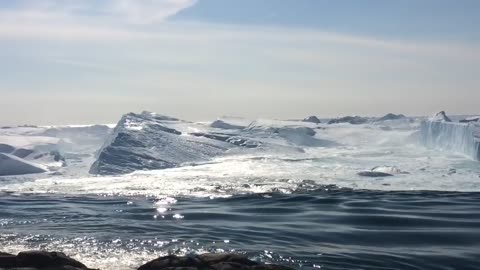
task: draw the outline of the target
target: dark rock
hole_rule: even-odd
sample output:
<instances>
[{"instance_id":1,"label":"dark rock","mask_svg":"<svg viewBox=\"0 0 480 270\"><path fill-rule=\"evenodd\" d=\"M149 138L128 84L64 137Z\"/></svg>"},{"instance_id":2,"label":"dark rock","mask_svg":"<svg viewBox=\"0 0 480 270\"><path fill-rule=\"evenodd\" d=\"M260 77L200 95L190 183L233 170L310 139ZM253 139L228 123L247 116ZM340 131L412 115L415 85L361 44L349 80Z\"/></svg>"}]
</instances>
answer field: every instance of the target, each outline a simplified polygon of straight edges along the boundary
<instances>
[{"instance_id":1,"label":"dark rock","mask_svg":"<svg viewBox=\"0 0 480 270\"><path fill-rule=\"evenodd\" d=\"M292 268L285 266L279 265L267 264L264 264L260 265L256 265L251 267L250 269L255 270L292 270Z\"/></svg>"},{"instance_id":2,"label":"dark rock","mask_svg":"<svg viewBox=\"0 0 480 270\"><path fill-rule=\"evenodd\" d=\"M316 123L317 124L321 123L320 119L318 117L314 116L310 116L302 120L304 122Z\"/></svg>"},{"instance_id":3,"label":"dark rock","mask_svg":"<svg viewBox=\"0 0 480 270\"><path fill-rule=\"evenodd\" d=\"M0 252L0 268L11 268L16 267L16 256L11 254Z\"/></svg>"},{"instance_id":4,"label":"dark rock","mask_svg":"<svg viewBox=\"0 0 480 270\"><path fill-rule=\"evenodd\" d=\"M90 270L85 265L71 258L60 252L32 251L28 251L24 252L20 252L17 256L10 254L4 253L0 253L0 268L4 269L43 270Z\"/></svg>"},{"instance_id":5,"label":"dark rock","mask_svg":"<svg viewBox=\"0 0 480 270\"><path fill-rule=\"evenodd\" d=\"M264 265L251 260L244 256L236 254L222 253L217 254L207 253L207 254L184 256L186 257L180 257L172 255L158 258L139 267L138 270L198 270L203 269L226 270L293 270L292 268L284 266L274 265Z\"/></svg>"},{"instance_id":6,"label":"dark rock","mask_svg":"<svg viewBox=\"0 0 480 270\"><path fill-rule=\"evenodd\" d=\"M243 265L239 263L231 262L222 262L211 266L212 269L219 270L247 270L251 269L249 266Z\"/></svg>"},{"instance_id":7,"label":"dark rock","mask_svg":"<svg viewBox=\"0 0 480 270\"><path fill-rule=\"evenodd\" d=\"M241 255L236 254L222 253L207 253L198 256L201 260L206 262L210 265L222 262L233 262L242 264L247 265L258 265L258 263L250 260L246 257Z\"/></svg>"},{"instance_id":8,"label":"dark rock","mask_svg":"<svg viewBox=\"0 0 480 270\"><path fill-rule=\"evenodd\" d=\"M358 173L359 176L370 177L386 177L393 176L393 174L386 173L382 172L368 171L363 171Z\"/></svg>"}]
</instances>

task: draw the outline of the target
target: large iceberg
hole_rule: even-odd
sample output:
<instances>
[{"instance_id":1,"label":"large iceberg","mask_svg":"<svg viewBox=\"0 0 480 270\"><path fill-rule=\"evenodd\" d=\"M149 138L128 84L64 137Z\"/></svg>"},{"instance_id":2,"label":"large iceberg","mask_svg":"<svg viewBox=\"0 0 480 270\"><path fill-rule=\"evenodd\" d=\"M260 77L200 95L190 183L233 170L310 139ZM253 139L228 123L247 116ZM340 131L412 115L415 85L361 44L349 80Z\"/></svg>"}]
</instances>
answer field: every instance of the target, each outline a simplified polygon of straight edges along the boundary
<instances>
[{"instance_id":1,"label":"large iceberg","mask_svg":"<svg viewBox=\"0 0 480 270\"><path fill-rule=\"evenodd\" d=\"M230 148L236 146L237 141L221 136L209 135L192 128L188 123L172 118L148 112L143 112L139 114L129 113L123 116L103 146L97 154L97 158L90 169L90 173L106 175L129 173L138 170L150 170L176 167L183 164L204 161L223 153Z\"/></svg>"},{"instance_id":2,"label":"large iceberg","mask_svg":"<svg viewBox=\"0 0 480 270\"><path fill-rule=\"evenodd\" d=\"M441 149L466 155L475 160L480 160L480 125L473 123L466 123L452 122L443 111L438 113L433 117L423 122L422 123L420 128L421 140L424 145L428 147Z\"/></svg>"},{"instance_id":3,"label":"large iceberg","mask_svg":"<svg viewBox=\"0 0 480 270\"><path fill-rule=\"evenodd\" d=\"M315 137L317 125L300 121L258 120L251 122L247 127L243 128L236 124L238 120L231 122L227 120L215 121L214 125L206 123L194 123L180 120L148 112L143 112L139 114L129 113L123 116L107 140L97 153L96 158L90 169L90 174L108 175L123 174L141 170L153 170L170 168L207 162L213 158L225 154L251 154L255 153L272 154L279 152L284 153L304 153L303 147L326 147L334 145L334 142Z\"/></svg>"}]
</instances>

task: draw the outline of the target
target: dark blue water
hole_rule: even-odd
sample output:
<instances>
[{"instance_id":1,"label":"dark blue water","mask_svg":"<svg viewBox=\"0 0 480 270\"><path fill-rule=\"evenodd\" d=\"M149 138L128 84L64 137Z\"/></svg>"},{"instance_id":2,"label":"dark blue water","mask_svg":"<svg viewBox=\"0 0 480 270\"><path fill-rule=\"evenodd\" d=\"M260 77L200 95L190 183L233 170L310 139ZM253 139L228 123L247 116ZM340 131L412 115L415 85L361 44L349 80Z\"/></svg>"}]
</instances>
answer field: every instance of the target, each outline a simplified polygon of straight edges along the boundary
<instances>
[{"instance_id":1,"label":"dark blue water","mask_svg":"<svg viewBox=\"0 0 480 270\"><path fill-rule=\"evenodd\" d=\"M176 198L177 202L167 205L155 205L157 199L141 197L68 196L54 195L28 195L0 194L0 249L11 251L26 248L58 249L83 260L90 266L117 269L131 269L140 263L166 253L212 252L231 251L244 253L256 260L279 263L305 269L480 269L480 193L432 192L396 192L352 190L331 187L312 191L293 194L281 194L239 195L228 198Z\"/></svg>"}]
</instances>

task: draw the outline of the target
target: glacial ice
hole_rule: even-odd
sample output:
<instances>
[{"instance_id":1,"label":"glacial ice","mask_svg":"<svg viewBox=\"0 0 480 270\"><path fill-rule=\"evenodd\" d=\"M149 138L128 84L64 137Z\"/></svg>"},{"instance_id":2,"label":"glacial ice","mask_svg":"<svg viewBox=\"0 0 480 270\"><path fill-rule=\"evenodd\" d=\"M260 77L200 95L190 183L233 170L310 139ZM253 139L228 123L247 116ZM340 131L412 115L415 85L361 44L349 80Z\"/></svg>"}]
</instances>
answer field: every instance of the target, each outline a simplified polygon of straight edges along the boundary
<instances>
[{"instance_id":1,"label":"glacial ice","mask_svg":"<svg viewBox=\"0 0 480 270\"><path fill-rule=\"evenodd\" d=\"M480 160L480 125L473 123L465 123L451 122L450 118L443 112L438 113L432 118L423 122L422 123L420 128L421 140L424 145L428 147L446 150L455 153L463 154L475 160Z\"/></svg>"},{"instance_id":2,"label":"glacial ice","mask_svg":"<svg viewBox=\"0 0 480 270\"><path fill-rule=\"evenodd\" d=\"M371 169L372 172L379 172L386 173L394 175L399 174L408 174L408 172L403 171L397 167L395 166L377 166Z\"/></svg>"},{"instance_id":3,"label":"glacial ice","mask_svg":"<svg viewBox=\"0 0 480 270\"><path fill-rule=\"evenodd\" d=\"M220 119L214 121L209 125L214 128L225 129L242 129L246 127L244 126L232 124Z\"/></svg>"},{"instance_id":4,"label":"glacial ice","mask_svg":"<svg viewBox=\"0 0 480 270\"><path fill-rule=\"evenodd\" d=\"M433 121L448 122L452 122L452 120L446 115L445 111L441 111L437 113L434 116L429 119L429 121Z\"/></svg>"},{"instance_id":5,"label":"glacial ice","mask_svg":"<svg viewBox=\"0 0 480 270\"><path fill-rule=\"evenodd\" d=\"M111 134L97 154L97 158L90 169L90 174L101 174L106 175L131 173L136 170L149 170L170 168L186 163L205 161L224 152L234 145L224 141L191 134L177 130L177 128L183 128L182 122L173 118L163 116L159 117L156 114L148 112L143 112L139 114L130 113L123 116Z\"/></svg>"},{"instance_id":6,"label":"glacial ice","mask_svg":"<svg viewBox=\"0 0 480 270\"><path fill-rule=\"evenodd\" d=\"M321 122L319 118L315 116L310 116L305 118L301 121L306 122L308 122L318 124L322 123Z\"/></svg>"},{"instance_id":7,"label":"glacial ice","mask_svg":"<svg viewBox=\"0 0 480 270\"><path fill-rule=\"evenodd\" d=\"M154 113L144 112L139 114L131 113L124 115L115 128L113 132L99 151L97 157L90 170L90 174L111 175L129 173L138 170L156 170L206 162L217 156L242 152L254 149L258 153L269 153L303 152L302 146L331 146L333 142L316 138L315 124L298 121L258 120L252 122L244 128L220 119L210 124L194 123L178 120L154 117ZM233 122L242 122L237 120Z\"/></svg>"},{"instance_id":8,"label":"glacial ice","mask_svg":"<svg viewBox=\"0 0 480 270\"><path fill-rule=\"evenodd\" d=\"M104 125L87 125L83 126L21 126L5 128L0 129L0 152L9 155L8 159L4 156L0 163L5 177L8 173L17 174L37 173L40 170L34 168L39 168L43 171L60 173L59 170L65 171L67 166L70 172L82 171L87 172L85 164L88 163L88 167L94 160L90 160L94 153L102 144L106 136L109 132L110 128ZM17 168L6 168L10 166L16 166Z\"/></svg>"},{"instance_id":9,"label":"glacial ice","mask_svg":"<svg viewBox=\"0 0 480 270\"><path fill-rule=\"evenodd\" d=\"M452 155L448 152L419 146L420 138L414 139L412 133L420 133L420 123L425 117L378 121L371 120L361 125L340 124L336 125L305 123L300 119L287 121L263 119L253 121L249 119L223 116L219 119L228 124L250 127L242 129L223 129L210 127L211 122L191 122L178 120L146 112L131 118L128 125L131 129L120 127L132 140L119 139L115 143L113 130L102 127L25 127L0 130L0 136L8 136L8 142L0 138L0 143L9 144L16 140L19 147L29 144L25 137L34 136L37 144L44 140L57 140L56 144L68 164L57 172L10 177L0 177L3 184L0 190L21 193L96 194L118 194L128 196L154 196L160 198L166 196L228 196L241 193L289 192L331 184L343 187L363 189L480 191L479 179L480 171L478 163L460 155ZM108 169L123 165L115 160L143 153L150 153L153 149L157 158L169 157L171 152L178 153L179 157L171 156L172 162L182 162L162 170L152 170L147 165L144 169L141 164L149 159L125 161L128 175L121 172L103 173L116 175L92 176L87 173L94 162L102 162ZM102 150L112 150L111 160L99 160ZM214 152L205 153L203 144L218 146ZM364 170L376 177L364 177L357 174ZM391 177L378 176L380 172L396 175ZM189 148L194 153L192 158L183 148ZM132 147L125 144L148 145L144 148L138 146ZM397 173L396 167L411 174ZM451 118L457 121L467 116ZM455 169L457 173L451 174L450 169Z\"/></svg>"},{"instance_id":10,"label":"glacial ice","mask_svg":"<svg viewBox=\"0 0 480 270\"><path fill-rule=\"evenodd\" d=\"M406 116L402 114L397 114L390 113L386 114L386 115L382 117L377 119L376 121L383 121L392 120L405 119L406 117Z\"/></svg>"},{"instance_id":11,"label":"glacial ice","mask_svg":"<svg viewBox=\"0 0 480 270\"><path fill-rule=\"evenodd\" d=\"M357 116L346 116L344 117L332 119L329 122L328 120L328 124L334 124L347 123L355 125L367 123L369 120L368 118Z\"/></svg>"},{"instance_id":12,"label":"glacial ice","mask_svg":"<svg viewBox=\"0 0 480 270\"><path fill-rule=\"evenodd\" d=\"M15 175L20 175L36 173L42 173L47 171L46 169L41 167L41 166L17 157L13 155L2 153L0 153L0 176Z\"/></svg>"},{"instance_id":13,"label":"glacial ice","mask_svg":"<svg viewBox=\"0 0 480 270\"><path fill-rule=\"evenodd\" d=\"M469 123L473 122L474 123L476 122L480 124L480 116L470 116L472 117L468 117L464 119L462 119L458 122L465 123Z\"/></svg>"}]
</instances>

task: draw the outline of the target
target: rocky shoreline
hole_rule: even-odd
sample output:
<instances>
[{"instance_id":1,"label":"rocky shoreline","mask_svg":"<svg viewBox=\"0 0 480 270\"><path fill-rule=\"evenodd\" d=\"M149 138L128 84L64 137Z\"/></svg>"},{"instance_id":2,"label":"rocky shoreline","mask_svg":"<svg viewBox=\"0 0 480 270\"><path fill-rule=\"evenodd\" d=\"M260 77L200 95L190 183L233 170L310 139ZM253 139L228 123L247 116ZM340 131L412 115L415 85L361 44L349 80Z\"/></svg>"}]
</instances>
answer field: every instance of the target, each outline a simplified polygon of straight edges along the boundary
<instances>
[{"instance_id":1,"label":"rocky shoreline","mask_svg":"<svg viewBox=\"0 0 480 270\"><path fill-rule=\"evenodd\" d=\"M264 264L253 261L242 255L230 253L205 253L207 254L180 256L171 255L157 258L139 267L138 270L208 270L295 270L292 268L280 265ZM27 270L97 270L88 267L82 263L60 252L34 251L25 251L16 255L0 252L0 270L4 269Z\"/></svg>"}]
</instances>

